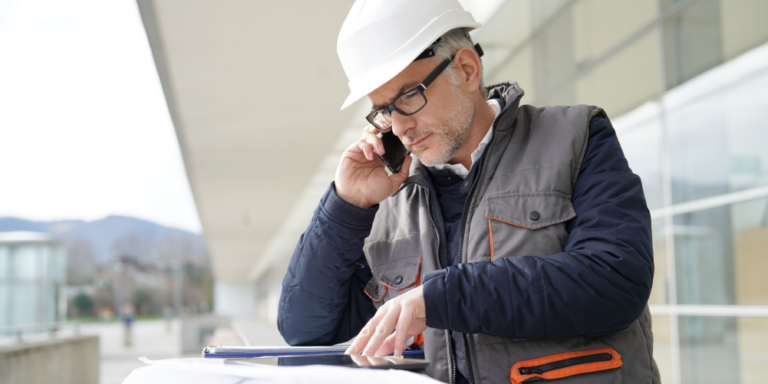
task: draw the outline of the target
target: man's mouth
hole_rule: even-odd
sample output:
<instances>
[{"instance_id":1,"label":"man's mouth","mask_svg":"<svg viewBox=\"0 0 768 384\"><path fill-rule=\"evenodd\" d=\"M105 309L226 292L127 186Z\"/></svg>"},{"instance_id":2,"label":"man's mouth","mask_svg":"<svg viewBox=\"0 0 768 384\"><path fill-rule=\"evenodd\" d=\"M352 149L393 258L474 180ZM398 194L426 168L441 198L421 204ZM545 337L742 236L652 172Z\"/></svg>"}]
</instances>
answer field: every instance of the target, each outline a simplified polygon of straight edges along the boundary
<instances>
[{"instance_id":1,"label":"man's mouth","mask_svg":"<svg viewBox=\"0 0 768 384\"><path fill-rule=\"evenodd\" d=\"M417 141L411 143L410 147L414 148L418 147L425 143L425 141L432 135L430 134L427 135Z\"/></svg>"}]
</instances>

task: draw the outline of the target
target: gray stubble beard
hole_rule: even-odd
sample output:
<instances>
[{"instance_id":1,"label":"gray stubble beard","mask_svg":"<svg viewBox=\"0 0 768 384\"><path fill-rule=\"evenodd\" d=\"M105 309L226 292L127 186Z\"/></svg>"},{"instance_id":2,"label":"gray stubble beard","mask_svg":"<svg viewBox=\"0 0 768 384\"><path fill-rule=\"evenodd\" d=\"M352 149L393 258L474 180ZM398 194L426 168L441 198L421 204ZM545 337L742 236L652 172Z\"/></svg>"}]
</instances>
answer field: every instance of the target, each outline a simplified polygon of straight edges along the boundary
<instances>
[{"instance_id":1,"label":"gray stubble beard","mask_svg":"<svg viewBox=\"0 0 768 384\"><path fill-rule=\"evenodd\" d=\"M431 161L426 161L414 153L414 156L418 158L426 166L431 166L448 163L455 155L464 143L469 135L472 120L474 116L474 107L470 98L462 92L458 85L451 84L452 93L453 93L458 102L455 108L451 109L450 112L444 115L441 124L442 128L433 126L427 127L426 134L439 132L443 136L449 139L448 145L444 148L441 148L442 154L437 158Z\"/></svg>"}]
</instances>

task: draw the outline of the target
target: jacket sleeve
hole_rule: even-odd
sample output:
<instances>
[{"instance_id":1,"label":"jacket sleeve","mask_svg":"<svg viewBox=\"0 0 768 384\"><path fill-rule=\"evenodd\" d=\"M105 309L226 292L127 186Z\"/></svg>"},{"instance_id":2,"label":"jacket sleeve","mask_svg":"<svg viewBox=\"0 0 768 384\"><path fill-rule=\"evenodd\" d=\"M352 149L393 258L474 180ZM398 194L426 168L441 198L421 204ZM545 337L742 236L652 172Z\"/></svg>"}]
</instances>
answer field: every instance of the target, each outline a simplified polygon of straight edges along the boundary
<instances>
[{"instance_id":1,"label":"jacket sleeve","mask_svg":"<svg viewBox=\"0 0 768 384\"><path fill-rule=\"evenodd\" d=\"M587 149L573 193L572 202L578 216L567 223L569 235L565 251L542 258L522 255L484 262L453 266L425 278L424 293L428 326L466 333L481 333L510 338L560 338L609 334L625 329L641 315L650 294L654 271L651 232L651 219L645 201L640 178L630 170L609 119L597 116L590 123Z\"/></svg>"},{"instance_id":2,"label":"jacket sleeve","mask_svg":"<svg viewBox=\"0 0 768 384\"><path fill-rule=\"evenodd\" d=\"M307 229L297 244L282 284L282 290L278 310L278 328L287 343L291 345L330 345L347 341L356 335L375 313L375 308L370 298L365 295L363 289L372 276L370 268L363 254L363 239L369 235L377 207L364 209L351 205L336 195L333 183L322 198Z\"/></svg>"}]
</instances>

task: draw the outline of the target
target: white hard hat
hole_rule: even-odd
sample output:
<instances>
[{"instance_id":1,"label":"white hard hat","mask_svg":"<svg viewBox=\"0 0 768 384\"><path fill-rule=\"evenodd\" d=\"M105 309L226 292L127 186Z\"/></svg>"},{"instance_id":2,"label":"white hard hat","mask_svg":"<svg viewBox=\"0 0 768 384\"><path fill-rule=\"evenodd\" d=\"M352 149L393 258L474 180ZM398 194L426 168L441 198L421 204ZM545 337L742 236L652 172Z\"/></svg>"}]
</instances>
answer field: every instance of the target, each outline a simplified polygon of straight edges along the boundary
<instances>
[{"instance_id":1,"label":"white hard hat","mask_svg":"<svg viewBox=\"0 0 768 384\"><path fill-rule=\"evenodd\" d=\"M464 28L473 29L481 26L469 12L465 11L457 0L357 0L353 5L340 31L337 43L337 51L342 65L349 80L350 93L340 109L343 109L376 89L396 76L445 33L456 28Z\"/></svg>"}]
</instances>

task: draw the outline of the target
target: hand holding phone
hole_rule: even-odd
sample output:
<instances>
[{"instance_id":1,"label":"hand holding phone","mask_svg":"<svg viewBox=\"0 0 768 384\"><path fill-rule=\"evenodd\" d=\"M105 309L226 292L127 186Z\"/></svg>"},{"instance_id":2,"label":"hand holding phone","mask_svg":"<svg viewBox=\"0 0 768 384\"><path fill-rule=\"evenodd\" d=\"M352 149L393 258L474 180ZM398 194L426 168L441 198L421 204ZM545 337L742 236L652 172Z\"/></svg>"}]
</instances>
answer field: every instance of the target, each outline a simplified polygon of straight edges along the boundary
<instances>
[{"instance_id":1,"label":"hand holding phone","mask_svg":"<svg viewBox=\"0 0 768 384\"><path fill-rule=\"evenodd\" d=\"M412 159L398 137L391 132L381 133L370 125L365 129L361 139L347 148L336 171L335 186L337 195L351 204L364 208L368 208L379 203L396 192L408 176ZM391 175L386 172L385 165L393 172Z\"/></svg>"}]
</instances>

